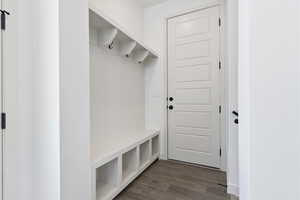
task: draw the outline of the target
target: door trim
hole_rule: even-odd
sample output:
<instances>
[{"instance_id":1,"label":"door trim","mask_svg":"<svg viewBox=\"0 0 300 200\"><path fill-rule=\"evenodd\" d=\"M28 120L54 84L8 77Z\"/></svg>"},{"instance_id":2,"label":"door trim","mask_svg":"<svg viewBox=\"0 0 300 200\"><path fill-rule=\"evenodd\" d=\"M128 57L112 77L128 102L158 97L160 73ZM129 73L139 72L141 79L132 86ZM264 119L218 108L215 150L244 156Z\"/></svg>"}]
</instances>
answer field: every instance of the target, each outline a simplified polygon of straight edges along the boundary
<instances>
[{"instance_id":1,"label":"door trim","mask_svg":"<svg viewBox=\"0 0 300 200\"><path fill-rule=\"evenodd\" d=\"M227 93L226 93L228 86L226 79L228 76L227 64L225 58L225 49L226 45L225 40L225 35L226 21L224 13L225 8L224 4L224 0L216 0L216 1L208 3L203 4L197 7L192 8L187 10L183 10L168 16L164 20L164 33L165 41L164 45L163 58L162 62L164 70L164 87L163 96L165 100L164 103L164 108L166 108L168 104L167 100L168 94L168 20L175 17L202 10L212 7L219 7L220 15L221 21L222 19L222 24L220 28L220 62L222 63L222 67L220 73L220 82L223 83L223 87L221 87L221 101L222 109L220 127L220 147L222 150L222 154L220 160L220 170L225 171L227 170L227 147L228 141L227 137L228 131L227 125L228 119L228 101L226 101L227 97ZM163 127L165 134L163 139L163 143L165 155L161 155L163 159L168 159L168 139L169 135L168 130L168 113L167 109L164 109L164 127Z\"/></svg>"}]
</instances>

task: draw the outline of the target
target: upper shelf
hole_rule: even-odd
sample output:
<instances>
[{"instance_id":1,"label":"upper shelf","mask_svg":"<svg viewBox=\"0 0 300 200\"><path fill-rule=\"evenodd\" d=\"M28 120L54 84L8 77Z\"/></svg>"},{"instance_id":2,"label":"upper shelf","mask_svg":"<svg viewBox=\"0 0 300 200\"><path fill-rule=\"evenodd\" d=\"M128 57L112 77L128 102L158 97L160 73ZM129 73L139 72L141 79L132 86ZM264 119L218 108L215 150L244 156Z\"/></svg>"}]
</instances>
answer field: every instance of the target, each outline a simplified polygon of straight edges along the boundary
<instances>
[{"instance_id":1,"label":"upper shelf","mask_svg":"<svg viewBox=\"0 0 300 200\"><path fill-rule=\"evenodd\" d=\"M121 47L121 53L125 56L129 57L132 53L137 60L140 63L144 61L148 56L150 56L154 58L159 58L158 54L154 50L150 48L141 41L134 37L129 33L120 25L116 22L107 16L97 7L96 3L89 1L89 9L95 13L99 18L99 26L106 29L104 30L103 31L103 37L105 38L104 45L108 47L109 48L113 48L113 42L115 38L117 38L122 41L123 45Z\"/></svg>"}]
</instances>

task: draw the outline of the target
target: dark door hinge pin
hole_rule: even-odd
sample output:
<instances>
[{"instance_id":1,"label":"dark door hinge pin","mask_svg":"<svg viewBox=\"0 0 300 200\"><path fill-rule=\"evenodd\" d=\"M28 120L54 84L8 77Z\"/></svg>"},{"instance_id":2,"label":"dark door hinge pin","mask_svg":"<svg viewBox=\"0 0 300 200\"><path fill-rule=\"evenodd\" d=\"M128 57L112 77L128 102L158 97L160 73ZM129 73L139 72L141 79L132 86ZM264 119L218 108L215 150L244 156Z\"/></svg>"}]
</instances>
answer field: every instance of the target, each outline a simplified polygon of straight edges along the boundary
<instances>
[{"instance_id":1,"label":"dark door hinge pin","mask_svg":"<svg viewBox=\"0 0 300 200\"><path fill-rule=\"evenodd\" d=\"M6 113L1 113L1 128L2 130L6 129Z\"/></svg>"},{"instance_id":2,"label":"dark door hinge pin","mask_svg":"<svg viewBox=\"0 0 300 200\"><path fill-rule=\"evenodd\" d=\"M221 104L219 107L219 113L221 113L222 109Z\"/></svg>"}]
</instances>

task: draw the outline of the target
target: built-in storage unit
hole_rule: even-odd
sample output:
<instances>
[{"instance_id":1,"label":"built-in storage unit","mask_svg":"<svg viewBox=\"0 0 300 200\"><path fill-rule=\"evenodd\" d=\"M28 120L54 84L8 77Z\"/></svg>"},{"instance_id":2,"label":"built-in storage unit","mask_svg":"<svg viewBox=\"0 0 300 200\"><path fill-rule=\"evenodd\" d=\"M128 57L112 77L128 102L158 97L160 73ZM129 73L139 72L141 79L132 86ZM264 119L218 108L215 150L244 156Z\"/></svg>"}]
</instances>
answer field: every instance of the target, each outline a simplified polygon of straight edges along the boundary
<instances>
[{"instance_id":1,"label":"built-in storage unit","mask_svg":"<svg viewBox=\"0 0 300 200\"><path fill-rule=\"evenodd\" d=\"M159 141L159 131L152 131L147 131L129 134L121 135L107 136L107 138L98 143L98 145L92 149L92 161L91 165L92 169L92 174L93 200L102 200L113 199L118 194L141 173L156 160L159 158L159 152L156 150L153 152L150 144L154 144Z\"/></svg>"},{"instance_id":2,"label":"built-in storage unit","mask_svg":"<svg viewBox=\"0 0 300 200\"><path fill-rule=\"evenodd\" d=\"M159 149L160 131L149 126L147 119L149 115L147 105L148 91L150 90L148 81L152 81L151 77L146 76L147 72L158 60L158 54L132 35L124 28L117 23L105 16L97 6L96 0L92 0L89 4L90 9L89 13L90 25L89 29L90 33L90 80L91 122L91 157L93 200L111 200L117 195L142 172L156 160L159 158Z\"/></svg>"}]
</instances>

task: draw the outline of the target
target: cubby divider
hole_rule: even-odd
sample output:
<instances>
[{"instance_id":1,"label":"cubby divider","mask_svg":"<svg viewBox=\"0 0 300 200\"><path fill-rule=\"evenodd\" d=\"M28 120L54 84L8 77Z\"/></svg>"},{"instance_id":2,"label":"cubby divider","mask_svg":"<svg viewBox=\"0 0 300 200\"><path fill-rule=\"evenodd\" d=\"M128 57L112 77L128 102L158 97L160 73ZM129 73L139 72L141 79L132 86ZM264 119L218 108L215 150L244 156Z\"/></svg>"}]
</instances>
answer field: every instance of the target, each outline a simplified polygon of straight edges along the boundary
<instances>
[{"instance_id":1,"label":"cubby divider","mask_svg":"<svg viewBox=\"0 0 300 200\"><path fill-rule=\"evenodd\" d=\"M152 138L152 144L151 142L152 146L152 156L156 156L159 152L159 138L160 137L156 136Z\"/></svg>"}]
</instances>

